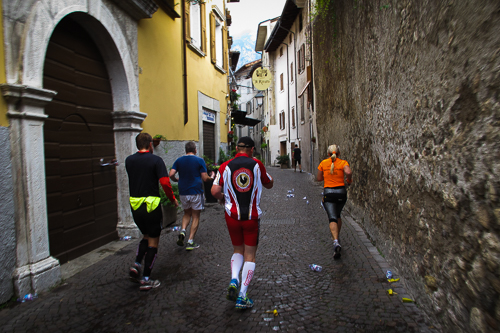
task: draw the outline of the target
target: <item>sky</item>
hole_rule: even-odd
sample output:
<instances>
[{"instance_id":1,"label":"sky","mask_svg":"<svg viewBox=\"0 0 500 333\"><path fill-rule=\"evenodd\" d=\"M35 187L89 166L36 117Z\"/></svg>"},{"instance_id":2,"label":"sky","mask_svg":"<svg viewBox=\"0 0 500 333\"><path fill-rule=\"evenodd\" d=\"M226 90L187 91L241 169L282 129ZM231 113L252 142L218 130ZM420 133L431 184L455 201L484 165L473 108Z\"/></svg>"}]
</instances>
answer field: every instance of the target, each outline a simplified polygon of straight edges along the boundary
<instances>
[{"instance_id":1,"label":"sky","mask_svg":"<svg viewBox=\"0 0 500 333\"><path fill-rule=\"evenodd\" d=\"M255 38L256 36L258 24L263 21L277 17L281 15L286 0L240 0L240 2L231 3L227 3L227 9L229 9L232 20L232 24L229 28L230 35L235 39L247 34L251 35Z\"/></svg>"}]
</instances>

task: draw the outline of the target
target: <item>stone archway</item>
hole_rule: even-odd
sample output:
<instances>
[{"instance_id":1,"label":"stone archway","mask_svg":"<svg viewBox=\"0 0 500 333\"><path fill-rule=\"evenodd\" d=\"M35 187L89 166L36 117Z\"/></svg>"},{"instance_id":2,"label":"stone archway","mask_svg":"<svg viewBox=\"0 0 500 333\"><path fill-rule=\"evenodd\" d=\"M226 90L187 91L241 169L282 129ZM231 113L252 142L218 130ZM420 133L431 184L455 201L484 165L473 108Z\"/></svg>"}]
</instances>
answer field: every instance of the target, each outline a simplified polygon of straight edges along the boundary
<instances>
[{"instance_id":1,"label":"stone archway","mask_svg":"<svg viewBox=\"0 0 500 333\"><path fill-rule=\"evenodd\" d=\"M50 255L47 226L47 205L45 178L43 126L46 118L44 108L57 92L43 89L43 68L47 46L52 32L61 19L71 14L92 37L101 52L109 74L113 98L113 111L116 158L121 161L134 150L133 137L143 129L139 126L147 115L139 111L137 60L137 22L120 10L112 10L113 3L99 0L72 5L69 1L63 4L58 0L27 0L22 4L31 12L27 15L18 9L15 4L4 3L4 22L5 36L11 39L6 42L6 69L7 83L1 86L2 92L8 103L8 115L10 122L10 139L11 143L14 192L14 203L16 214L16 268L13 274L14 285L18 296L28 292L46 290L60 280L60 271L59 262ZM124 207L123 203L127 202L127 180L124 165L120 164L117 168L118 207ZM130 228L133 223L128 209L122 208L118 210L119 227ZM24 27L20 34L16 29L20 26Z\"/></svg>"}]
</instances>

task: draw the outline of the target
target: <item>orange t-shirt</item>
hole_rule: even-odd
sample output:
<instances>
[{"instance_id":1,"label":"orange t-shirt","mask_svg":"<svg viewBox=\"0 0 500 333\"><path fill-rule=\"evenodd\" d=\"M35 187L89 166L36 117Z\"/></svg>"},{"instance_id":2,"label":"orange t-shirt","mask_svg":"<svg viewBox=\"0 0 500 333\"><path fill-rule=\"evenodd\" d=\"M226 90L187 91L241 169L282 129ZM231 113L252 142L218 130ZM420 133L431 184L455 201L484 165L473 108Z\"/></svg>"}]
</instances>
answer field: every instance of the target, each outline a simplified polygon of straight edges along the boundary
<instances>
[{"instance_id":1,"label":"orange t-shirt","mask_svg":"<svg viewBox=\"0 0 500 333\"><path fill-rule=\"evenodd\" d=\"M334 163L334 167L333 174L330 174L330 170L332 163L331 158L327 158L319 164L318 169L323 172L324 180L324 188L330 187L334 187L345 186L344 181L344 172L343 170L345 166L349 166L348 162L344 160L337 158Z\"/></svg>"}]
</instances>

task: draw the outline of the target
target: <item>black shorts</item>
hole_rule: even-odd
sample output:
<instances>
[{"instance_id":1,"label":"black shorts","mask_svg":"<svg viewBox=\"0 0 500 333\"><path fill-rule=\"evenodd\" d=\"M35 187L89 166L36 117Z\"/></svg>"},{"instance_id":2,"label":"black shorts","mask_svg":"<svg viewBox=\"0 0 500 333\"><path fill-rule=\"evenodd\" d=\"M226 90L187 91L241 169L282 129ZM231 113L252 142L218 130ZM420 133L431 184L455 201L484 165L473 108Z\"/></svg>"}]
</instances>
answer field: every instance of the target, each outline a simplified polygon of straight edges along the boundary
<instances>
[{"instance_id":1,"label":"black shorts","mask_svg":"<svg viewBox=\"0 0 500 333\"><path fill-rule=\"evenodd\" d=\"M137 226L143 235L146 235L153 238L159 237L161 233L163 221L162 211L160 203L154 211L147 213L147 204L143 203L137 210L132 210L132 215Z\"/></svg>"},{"instance_id":2,"label":"black shorts","mask_svg":"<svg viewBox=\"0 0 500 333\"><path fill-rule=\"evenodd\" d=\"M328 216L330 222L336 222L341 217L341 213L344 206L347 200L347 192L344 186L339 187L329 188L324 188L323 204Z\"/></svg>"},{"instance_id":3,"label":"black shorts","mask_svg":"<svg viewBox=\"0 0 500 333\"><path fill-rule=\"evenodd\" d=\"M301 158L296 158L294 159L295 163L294 161L295 165L297 165L297 162L300 166L301 164Z\"/></svg>"}]
</instances>

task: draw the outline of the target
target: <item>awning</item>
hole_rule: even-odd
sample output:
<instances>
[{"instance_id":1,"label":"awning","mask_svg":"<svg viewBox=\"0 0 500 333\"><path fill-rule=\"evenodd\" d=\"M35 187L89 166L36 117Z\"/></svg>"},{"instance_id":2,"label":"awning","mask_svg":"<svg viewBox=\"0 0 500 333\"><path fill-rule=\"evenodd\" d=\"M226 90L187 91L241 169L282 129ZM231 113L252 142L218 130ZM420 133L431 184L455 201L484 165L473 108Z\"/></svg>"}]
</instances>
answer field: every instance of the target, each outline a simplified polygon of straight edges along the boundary
<instances>
[{"instance_id":1,"label":"awning","mask_svg":"<svg viewBox=\"0 0 500 333\"><path fill-rule=\"evenodd\" d=\"M311 81L308 81L304 87L301 92L298 96L299 97L301 97L304 93L305 91L308 87Z\"/></svg>"},{"instance_id":2,"label":"awning","mask_svg":"<svg viewBox=\"0 0 500 333\"><path fill-rule=\"evenodd\" d=\"M237 111L233 111L232 110L231 115L233 119L233 123L241 125L250 126L254 126L261 122L262 121L257 119L246 117L247 112L238 110Z\"/></svg>"}]
</instances>

